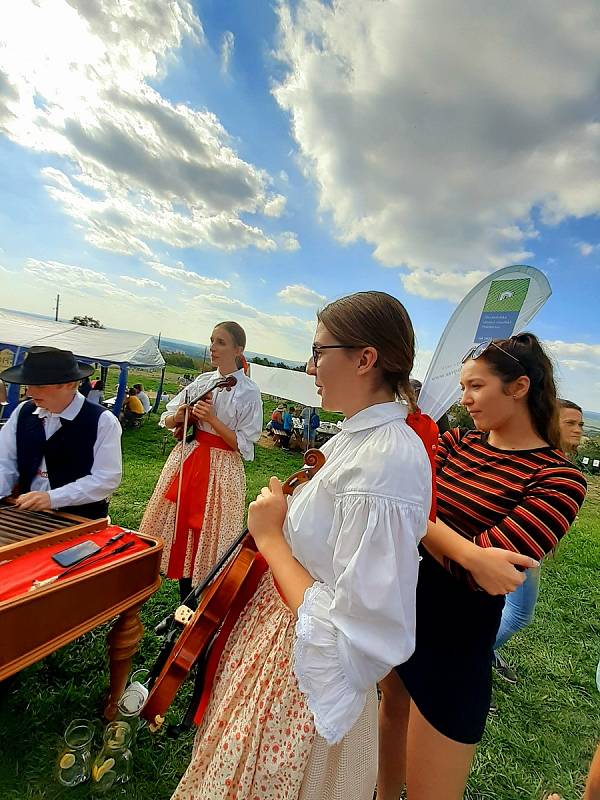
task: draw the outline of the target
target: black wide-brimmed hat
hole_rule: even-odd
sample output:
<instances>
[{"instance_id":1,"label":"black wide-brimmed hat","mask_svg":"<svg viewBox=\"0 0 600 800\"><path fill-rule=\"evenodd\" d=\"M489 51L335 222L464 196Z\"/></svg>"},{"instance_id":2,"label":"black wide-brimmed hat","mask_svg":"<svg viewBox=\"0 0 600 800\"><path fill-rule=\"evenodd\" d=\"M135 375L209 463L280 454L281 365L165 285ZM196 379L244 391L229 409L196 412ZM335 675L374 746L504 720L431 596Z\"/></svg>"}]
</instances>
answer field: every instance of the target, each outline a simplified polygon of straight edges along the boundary
<instances>
[{"instance_id":1,"label":"black wide-brimmed hat","mask_svg":"<svg viewBox=\"0 0 600 800\"><path fill-rule=\"evenodd\" d=\"M25 360L21 364L9 368L0 373L0 379L8 383L15 383L25 385L47 385L68 383L79 380L90 375L94 372L94 367L84 363L77 362L72 352L51 347L43 346L36 346L30 348Z\"/></svg>"}]
</instances>

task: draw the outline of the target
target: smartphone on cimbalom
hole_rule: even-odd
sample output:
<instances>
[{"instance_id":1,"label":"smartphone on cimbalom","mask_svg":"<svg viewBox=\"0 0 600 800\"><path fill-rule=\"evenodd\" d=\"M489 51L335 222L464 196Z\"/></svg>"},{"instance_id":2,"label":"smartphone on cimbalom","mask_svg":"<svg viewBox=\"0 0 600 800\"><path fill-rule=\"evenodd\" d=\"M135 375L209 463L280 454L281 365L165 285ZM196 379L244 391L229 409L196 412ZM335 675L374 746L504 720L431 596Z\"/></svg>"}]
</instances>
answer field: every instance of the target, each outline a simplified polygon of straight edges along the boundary
<instances>
[{"instance_id":1,"label":"smartphone on cimbalom","mask_svg":"<svg viewBox=\"0 0 600 800\"><path fill-rule=\"evenodd\" d=\"M52 555L52 559L62 567L67 567L75 564L87 557L97 552L100 548L96 543L90 540L87 540L64 550L58 552Z\"/></svg>"}]
</instances>

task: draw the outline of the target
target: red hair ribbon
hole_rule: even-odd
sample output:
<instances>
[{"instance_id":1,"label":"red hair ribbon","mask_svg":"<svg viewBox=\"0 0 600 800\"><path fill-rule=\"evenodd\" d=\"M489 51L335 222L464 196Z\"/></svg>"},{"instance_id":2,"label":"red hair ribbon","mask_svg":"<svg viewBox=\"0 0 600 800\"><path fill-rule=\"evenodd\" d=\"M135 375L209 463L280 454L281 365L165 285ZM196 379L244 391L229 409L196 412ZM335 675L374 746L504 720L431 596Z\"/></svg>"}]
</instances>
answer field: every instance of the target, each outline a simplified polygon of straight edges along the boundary
<instances>
[{"instance_id":1,"label":"red hair ribbon","mask_svg":"<svg viewBox=\"0 0 600 800\"><path fill-rule=\"evenodd\" d=\"M409 413L406 420L408 425L412 428L422 441L425 447L430 462L432 474L432 498L429 519L434 522L436 518L436 453L438 444L439 430L435 421L429 416L422 413L418 408L413 412Z\"/></svg>"},{"instance_id":2,"label":"red hair ribbon","mask_svg":"<svg viewBox=\"0 0 600 800\"><path fill-rule=\"evenodd\" d=\"M247 375L249 374L249 365L247 360L243 354L242 355L237 358L239 358L240 368L242 368L246 376Z\"/></svg>"}]
</instances>

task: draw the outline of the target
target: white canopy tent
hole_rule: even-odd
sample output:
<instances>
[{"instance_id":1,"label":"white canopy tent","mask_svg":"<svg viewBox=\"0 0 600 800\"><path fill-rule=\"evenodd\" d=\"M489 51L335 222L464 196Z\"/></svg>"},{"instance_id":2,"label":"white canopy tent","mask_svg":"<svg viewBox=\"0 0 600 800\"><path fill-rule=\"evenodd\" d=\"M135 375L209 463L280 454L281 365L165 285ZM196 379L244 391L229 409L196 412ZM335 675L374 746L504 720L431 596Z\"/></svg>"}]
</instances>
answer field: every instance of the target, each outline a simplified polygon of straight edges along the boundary
<instances>
[{"instance_id":1,"label":"white canopy tent","mask_svg":"<svg viewBox=\"0 0 600 800\"><path fill-rule=\"evenodd\" d=\"M0 309L0 349L13 351L13 364L22 363L29 347L38 346L49 346L71 351L78 360L98 364L102 367L116 366L120 368L119 386L115 408L117 414L123 400L126 387L128 368L145 369L162 369L164 374L165 362L158 348L156 337L147 334L115 329L96 329L70 323L58 322L34 316ZM9 390L9 412L17 401L17 386L15 392ZM162 387L162 379L157 398L159 400Z\"/></svg>"},{"instance_id":2,"label":"white canopy tent","mask_svg":"<svg viewBox=\"0 0 600 800\"><path fill-rule=\"evenodd\" d=\"M306 406L315 407L321 407L321 399L316 390L314 377L302 372L275 367L268 367L250 362L250 378L259 386L261 393L270 394L276 397L300 403Z\"/></svg>"}]
</instances>

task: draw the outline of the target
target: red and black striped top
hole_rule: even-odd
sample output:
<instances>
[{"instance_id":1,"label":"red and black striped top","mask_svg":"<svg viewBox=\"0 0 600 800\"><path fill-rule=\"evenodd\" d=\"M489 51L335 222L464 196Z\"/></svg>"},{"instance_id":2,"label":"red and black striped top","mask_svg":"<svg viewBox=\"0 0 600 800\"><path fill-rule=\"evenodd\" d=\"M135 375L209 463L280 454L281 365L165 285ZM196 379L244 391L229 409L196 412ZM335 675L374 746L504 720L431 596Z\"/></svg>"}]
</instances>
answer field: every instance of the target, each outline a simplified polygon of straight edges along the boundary
<instances>
[{"instance_id":1,"label":"red and black striped top","mask_svg":"<svg viewBox=\"0 0 600 800\"><path fill-rule=\"evenodd\" d=\"M440 436L436 460L438 517L456 531L483 547L498 547L518 552L539 559L554 548L562 536L566 534L584 500L587 484L581 472L569 462L561 452L550 447L519 451L500 450L487 443L487 433L456 428ZM446 564L452 573L473 585L466 572L454 562Z\"/></svg>"}]
</instances>

